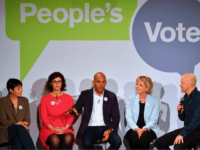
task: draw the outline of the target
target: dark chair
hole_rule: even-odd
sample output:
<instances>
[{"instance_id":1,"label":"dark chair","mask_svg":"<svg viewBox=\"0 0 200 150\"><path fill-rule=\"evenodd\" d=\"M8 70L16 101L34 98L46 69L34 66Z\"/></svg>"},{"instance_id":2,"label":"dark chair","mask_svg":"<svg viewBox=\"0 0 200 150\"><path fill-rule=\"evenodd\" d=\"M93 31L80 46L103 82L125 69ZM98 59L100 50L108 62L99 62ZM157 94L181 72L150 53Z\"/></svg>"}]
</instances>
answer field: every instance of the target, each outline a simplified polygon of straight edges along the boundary
<instances>
[{"instance_id":1,"label":"dark chair","mask_svg":"<svg viewBox=\"0 0 200 150\"><path fill-rule=\"evenodd\" d=\"M97 140L96 142L95 140L94 146L94 150L101 150L99 149L103 150L107 150L106 143L107 145L107 141L105 142L100 141L102 140ZM77 145L79 146L78 149L79 150L83 150L84 149L82 143L82 139L81 141L81 145ZM80 139L79 138L79 140L80 140Z\"/></svg>"},{"instance_id":2,"label":"dark chair","mask_svg":"<svg viewBox=\"0 0 200 150\"><path fill-rule=\"evenodd\" d=\"M14 142L8 142L0 144L0 148L7 147L7 149L12 150L14 149L13 145L14 147Z\"/></svg>"},{"instance_id":3,"label":"dark chair","mask_svg":"<svg viewBox=\"0 0 200 150\"><path fill-rule=\"evenodd\" d=\"M108 141L102 142L101 140L97 140L96 142L95 140L94 149L100 149L100 146L103 150L107 150L106 146L107 142Z\"/></svg>"},{"instance_id":4,"label":"dark chair","mask_svg":"<svg viewBox=\"0 0 200 150\"><path fill-rule=\"evenodd\" d=\"M198 148L200 145L200 143L197 143L197 144L187 148L189 149L187 150L198 150Z\"/></svg>"}]
</instances>

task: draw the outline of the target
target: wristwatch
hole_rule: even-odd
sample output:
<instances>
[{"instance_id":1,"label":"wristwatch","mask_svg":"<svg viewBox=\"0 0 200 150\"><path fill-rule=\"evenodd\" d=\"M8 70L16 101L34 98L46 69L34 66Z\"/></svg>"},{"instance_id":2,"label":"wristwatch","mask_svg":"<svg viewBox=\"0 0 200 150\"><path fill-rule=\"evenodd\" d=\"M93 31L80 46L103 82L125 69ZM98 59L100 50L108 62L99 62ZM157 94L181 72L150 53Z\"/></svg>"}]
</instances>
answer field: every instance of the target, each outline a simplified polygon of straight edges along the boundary
<instances>
[{"instance_id":1,"label":"wristwatch","mask_svg":"<svg viewBox=\"0 0 200 150\"><path fill-rule=\"evenodd\" d=\"M111 133L115 130L111 128L108 129L110 132Z\"/></svg>"}]
</instances>

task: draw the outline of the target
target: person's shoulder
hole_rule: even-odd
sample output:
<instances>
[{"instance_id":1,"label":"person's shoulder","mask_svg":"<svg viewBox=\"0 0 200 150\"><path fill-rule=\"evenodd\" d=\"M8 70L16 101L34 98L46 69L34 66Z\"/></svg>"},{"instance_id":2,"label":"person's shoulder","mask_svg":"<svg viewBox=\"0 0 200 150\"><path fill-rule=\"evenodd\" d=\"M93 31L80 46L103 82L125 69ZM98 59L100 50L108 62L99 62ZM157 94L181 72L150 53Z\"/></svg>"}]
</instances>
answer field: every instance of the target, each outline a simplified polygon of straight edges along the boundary
<instances>
[{"instance_id":1,"label":"person's shoulder","mask_svg":"<svg viewBox=\"0 0 200 150\"><path fill-rule=\"evenodd\" d=\"M116 94L113 92L105 89L104 93L105 91L106 93L109 97L116 97Z\"/></svg>"},{"instance_id":2,"label":"person's shoulder","mask_svg":"<svg viewBox=\"0 0 200 150\"><path fill-rule=\"evenodd\" d=\"M196 101L200 102L200 91L197 90L197 95L196 93L197 96Z\"/></svg>"},{"instance_id":3,"label":"person's shoulder","mask_svg":"<svg viewBox=\"0 0 200 150\"><path fill-rule=\"evenodd\" d=\"M52 97L50 93L46 95L41 98L41 102L43 100L47 100Z\"/></svg>"},{"instance_id":4,"label":"person's shoulder","mask_svg":"<svg viewBox=\"0 0 200 150\"><path fill-rule=\"evenodd\" d=\"M6 97L1 97L0 100L1 105L2 104L6 102L8 98L8 96L4 96Z\"/></svg>"},{"instance_id":5,"label":"person's shoulder","mask_svg":"<svg viewBox=\"0 0 200 150\"><path fill-rule=\"evenodd\" d=\"M196 88L196 92L198 96L200 95L200 91Z\"/></svg>"},{"instance_id":6,"label":"person's shoulder","mask_svg":"<svg viewBox=\"0 0 200 150\"><path fill-rule=\"evenodd\" d=\"M2 101L5 101L7 98L7 96L3 97L1 97L0 99L0 103Z\"/></svg>"},{"instance_id":7,"label":"person's shoulder","mask_svg":"<svg viewBox=\"0 0 200 150\"><path fill-rule=\"evenodd\" d=\"M157 101L158 103L158 99L155 97L149 94L147 94L147 98L151 101L156 103Z\"/></svg>"},{"instance_id":8,"label":"person's shoulder","mask_svg":"<svg viewBox=\"0 0 200 150\"><path fill-rule=\"evenodd\" d=\"M1 97L0 100L0 108L1 106L0 110L3 109L1 110L5 109L5 106L8 101L8 97L7 96L5 97Z\"/></svg>"},{"instance_id":9,"label":"person's shoulder","mask_svg":"<svg viewBox=\"0 0 200 150\"><path fill-rule=\"evenodd\" d=\"M24 102L28 102L28 98L22 96L18 98Z\"/></svg>"},{"instance_id":10,"label":"person's shoulder","mask_svg":"<svg viewBox=\"0 0 200 150\"><path fill-rule=\"evenodd\" d=\"M67 98L68 99L73 99L72 96L66 93L63 93L63 97Z\"/></svg>"},{"instance_id":11,"label":"person's shoulder","mask_svg":"<svg viewBox=\"0 0 200 150\"><path fill-rule=\"evenodd\" d=\"M128 97L128 101L135 101L137 96L138 95L133 95Z\"/></svg>"},{"instance_id":12,"label":"person's shoulder","mask_svg":"<svg viewBox=\"0 0 200 150\"><path fill-rule=\"evenodd\" d=\"M93 87L92 89L88 89L80 92L82 93L80 94L86 95L92 92L93 92Z\"/></svg>"},{"instance_id":13,"label":"person's shoulder","mask_svg":"<svg viewBox=\"0 0 200 150\"><path fill-rule=\"evenodd\" d=\"M18 97L23 100L27 100L29 99L23 96L20 96L22 97Z\"/></svg>"}]
</instances>

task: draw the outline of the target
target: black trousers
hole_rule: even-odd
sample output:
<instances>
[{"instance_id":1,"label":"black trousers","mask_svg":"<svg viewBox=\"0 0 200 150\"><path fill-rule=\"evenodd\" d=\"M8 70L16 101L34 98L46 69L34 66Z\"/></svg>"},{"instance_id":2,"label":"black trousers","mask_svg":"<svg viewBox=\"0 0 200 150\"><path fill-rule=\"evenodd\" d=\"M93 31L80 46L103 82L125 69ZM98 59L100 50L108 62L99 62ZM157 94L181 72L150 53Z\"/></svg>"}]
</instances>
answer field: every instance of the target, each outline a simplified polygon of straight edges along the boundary
<instances>
[{"instance_id":1,"label":"black trousers","mask_svg":"<svg viewBox=\"0 0 200 150\"><path fill-rule=\"evenodd\" d=\"M83 145L84 149L94 149L94 145L95 141L99 139L100 140L102 140L104 132L109 128L105 126L90 126L89 128L88 126L83 135ZM120 138L116 131L113 131L110 135L108 139L108 141L110 144L109 150L110 149L115 149L115 150L119 149L122 143Z\"/></svg>"},{"instance_id":2,"label":"black trousers","mask_svg":"<svg viewBox=\"0 0 200 150\"><path fill-rule=\"evenodd\" d=\"M174 141L179 134L180 132L183 128L179 129L178 129L168 133L157 139L154 144L158 150L170 150L169 146L173 145ZM174 145L174 149L185 149L195 147L195 146L199 141L200 143L200 129L198 129L195 131L190 135L186 136L183 138L184 142L184 143Z\"/></svg>"},{"instance_id":3,"label":"black trousers","mask_svg":"<svg viewBox=\"0 0 200 150\"><path fill-rule=\"evenodd\" d=\"M36 149L30 136L30 135L26 129L21 125L14 125L16 124L9 126L8 129L8 137L10 141L14 141L14 149Z\"/></svg>"},{"instance_id":4,"label":"black trousers","mask_svg":"<svg viewBox=\"0 0 200 150\"><path fill-rule=\"evenodd\" d=\"M125 136L127 139L129 143L131 149L149 149L150 147L150 142L155 139L157 138L157 137L154 131L152 130L148 131L148 130L144 132L143 133L140 138L140 140L137 133L137 132L132 130L131 128L126 134Z\"/></svg>"}]
</instances>

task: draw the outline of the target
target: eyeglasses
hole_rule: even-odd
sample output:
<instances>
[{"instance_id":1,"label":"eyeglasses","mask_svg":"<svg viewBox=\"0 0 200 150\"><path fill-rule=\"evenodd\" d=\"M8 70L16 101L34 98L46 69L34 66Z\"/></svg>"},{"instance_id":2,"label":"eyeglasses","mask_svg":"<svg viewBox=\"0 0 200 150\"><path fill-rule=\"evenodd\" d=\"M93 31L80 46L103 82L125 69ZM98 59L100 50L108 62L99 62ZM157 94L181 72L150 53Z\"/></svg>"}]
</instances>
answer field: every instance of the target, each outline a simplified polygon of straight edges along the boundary
<instances>
[{"instance_id":1,"label":"eyeglasses","mask_svg":"<svg viewBox=\"0 0 200 150\"><path fill-rule=\"evenodd\" d=\"M58 81L52 81L53 84L57 84L58 83L59 84L63 82L60 80Z\"/></svg>"}]
</instances>

